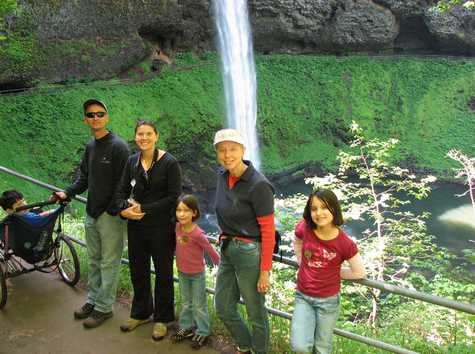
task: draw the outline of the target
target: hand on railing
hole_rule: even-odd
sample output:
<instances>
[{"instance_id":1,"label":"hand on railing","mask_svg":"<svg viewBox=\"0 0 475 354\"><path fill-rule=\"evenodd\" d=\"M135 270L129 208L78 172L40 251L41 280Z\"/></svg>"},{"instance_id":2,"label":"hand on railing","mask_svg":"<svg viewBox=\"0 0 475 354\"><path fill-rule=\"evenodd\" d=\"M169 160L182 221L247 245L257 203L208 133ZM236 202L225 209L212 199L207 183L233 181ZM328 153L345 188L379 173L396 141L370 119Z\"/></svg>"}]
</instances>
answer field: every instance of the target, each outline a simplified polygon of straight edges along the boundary
<instances>
[{"instance_id":1,"label":"hand on railing","mask_svg":"<svg viewBox=\"0 0 475 354\"><path fill-rule=\"evenodd\" d=\"M51 195L49 199L51 201L57 202L56 201L70 200L70 199L66 193L62 191L54 191Z\"/></svg>"}]
</instances>

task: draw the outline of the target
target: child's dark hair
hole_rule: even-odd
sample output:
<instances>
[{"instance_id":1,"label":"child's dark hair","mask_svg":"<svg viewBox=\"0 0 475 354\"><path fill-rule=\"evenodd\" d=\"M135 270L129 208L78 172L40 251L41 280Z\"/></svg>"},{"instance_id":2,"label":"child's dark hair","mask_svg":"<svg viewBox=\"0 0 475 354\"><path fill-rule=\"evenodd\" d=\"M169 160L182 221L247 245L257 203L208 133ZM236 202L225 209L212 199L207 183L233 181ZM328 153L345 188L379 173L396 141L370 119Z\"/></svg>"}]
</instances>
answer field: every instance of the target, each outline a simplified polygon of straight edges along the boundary
<instances>
[{"instance_id":1,"label":"child's dark hair","mask_svg":"<svg viewBox=\"0 0 475 354\"><path fill-rule=\"evenodd\" d=\"M333 216L333 224L337 226L341 226L344 222L343 218L340 204L337 197L331 190L324 189L314 191L310 194L308 199L304 210L303 217L306 222L312 229L316 229L317 226L312 219L311 214L312 201L313 197L315 197L321 200L329 210Z\"/></svg>"},{"instance_id":2,"label":"child's dark hair","mask_svg":"<svg viewBox=\"0 0 475 354\"><path fill-rule=\"evenodd\" d=\"M189 194L183 194L178 197L177 202L177 207L180 202L181 202L191 209L195 214L192 218L192 222L193 221L197 220L200 216L200 212L198 198L193 195Z\"/></svg>"},{"instance_id":3,"label":"child's dark hair","mask_svg":"<svg viewBox=\"0 0 475 354\"><path fill-rule=\"evenodd\" d=\"M13 209L13 205L19 200L23 199L23 197L22 193L17 190L13 189L14 190L8 190L3 192L0 198L0 206L5 210L9 209Z\"/></svg>"},{"instance_id":4,"label":"child's dark hair","mask_svg":"<svg viewBox=\"0 0 475 354\"><path fill-rule=\"evenodd\" d=\"M159 134L158 133L155 123L151 121L147 120L138 120L135 127L135 133L137 133L138 128L145 125L149 126L154 130L155 134Z\"/></svg>"}]
</instances>

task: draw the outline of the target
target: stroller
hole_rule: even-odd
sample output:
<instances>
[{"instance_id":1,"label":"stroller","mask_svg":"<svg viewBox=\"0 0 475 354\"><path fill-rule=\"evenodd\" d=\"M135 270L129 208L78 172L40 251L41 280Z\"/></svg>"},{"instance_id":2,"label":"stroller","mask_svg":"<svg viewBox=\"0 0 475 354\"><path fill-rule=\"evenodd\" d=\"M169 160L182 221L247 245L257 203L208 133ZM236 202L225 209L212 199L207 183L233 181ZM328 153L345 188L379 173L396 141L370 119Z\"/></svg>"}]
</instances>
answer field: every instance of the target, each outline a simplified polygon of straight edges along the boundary
<instances>
[{"instance_id":1,"label":"stroller","mask_svg":"<svg viewBox=\"0 0 475 354\"><path fill-rule=\"evenodd\" d=\"M71 240L62 231L62 220L67 201L61 201L59 207L46 216L42 217L39 222L31 223L20 214L15 213L9 215L0 221L0 310L7 304L7 288L6 279L11 278L34 271L49 273L58 270L61 277L70 286L75 286L80 277L80 269L79 258ZM46 201L19 207L15 211L29 210L34 211L44 206L55 204L55 201Z\"/></svg>"}]
</instances>

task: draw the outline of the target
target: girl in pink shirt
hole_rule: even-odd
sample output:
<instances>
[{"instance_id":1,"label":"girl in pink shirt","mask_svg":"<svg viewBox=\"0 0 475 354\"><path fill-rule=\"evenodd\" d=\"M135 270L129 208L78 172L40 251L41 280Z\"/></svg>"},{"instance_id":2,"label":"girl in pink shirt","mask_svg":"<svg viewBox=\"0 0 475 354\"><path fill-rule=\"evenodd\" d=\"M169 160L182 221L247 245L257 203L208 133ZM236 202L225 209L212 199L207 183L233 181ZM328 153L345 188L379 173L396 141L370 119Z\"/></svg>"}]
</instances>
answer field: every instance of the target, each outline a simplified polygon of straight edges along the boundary
<instances>
[{"instance_id":1,"label":"girl in pink shirt","mask_svg":"<svg viewBox=\"0 0 475 354\"><path fill-rule=\"evenodd\" d=\"M201 348L205 343L210 333L209 318L207 304L204 252L206 251L216 266L219 262L220 258L218 254L210 244L201 228L193 222L200 217L198 201L196 197L192 195L182 195L177 199L176 217L178 222L176 225L176 262L179 273L179 282L182 307L178 322L179 328L176 334L171 337L172 341L177 342L181 341L187 338L192 338L192 342L191 346L195 349Z\"/></svg>"},{"instance_id":2,"label":"girl in pink shirt","mask_svg":"<svg viewBox=\"0 0 475 354\"><path fill-rule=\"evenodd\" d=\"M310 194L303 215L303 220L298 223L295 230L294 249L299 265L297 277L297 287L294 310L291 326L291 345L293 350L298 353L309 353L330 354L332 350L332 334L338 318L340 306L340 300L339 296L341 279L357 279L365 276L365 269L356 245L340 228L343 223L341 208L338 199L331 190L319 190ZM349 263L349 268L340 267L345 260Z\"/></svg>"}]
</instances>

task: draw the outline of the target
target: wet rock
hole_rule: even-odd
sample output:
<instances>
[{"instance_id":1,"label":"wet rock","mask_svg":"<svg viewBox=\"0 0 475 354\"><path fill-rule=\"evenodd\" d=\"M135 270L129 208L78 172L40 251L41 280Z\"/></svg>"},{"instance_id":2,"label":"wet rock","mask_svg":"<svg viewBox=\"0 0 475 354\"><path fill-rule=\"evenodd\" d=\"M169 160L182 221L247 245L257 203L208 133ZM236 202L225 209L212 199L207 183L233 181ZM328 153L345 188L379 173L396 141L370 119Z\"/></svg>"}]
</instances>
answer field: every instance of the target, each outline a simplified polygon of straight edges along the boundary
<instances>
[{"instance_id":1,"label":"wet rock","mask_svg":"<svg viewBox=\"0 0 475 354\"><path fill-rule=\"evenodd\" d=\"M475 111L475 96L471 96L468 101L467 104L469 108L473 111Z\"/></svg>"},{"instance_id":2,"label":"wet rock","mask_svg":"<svg viewBox=\"0 0 475 354\"><path fill-rule=\"evenodd\" d=\"M459 6L457 6L446 12L441 12L435 7L431 7L425 11L425 22L429 31L435 40L435 46L439 51L447 53L471 55L475 55L475 11Z\"/></svg>"},{"instance_id":3,"label":"wet rock","mask_svg":"<svg viewBox=\"0 0 475 354\"><path fill-rule=\"evenodd\" d=\"M183 34L183 14L177 1L138 0L118 1L109 0L94 2L88 0L66 1L35 1L19 0L19 6L21 10L7 17L9 31L8 40L3 43L5 54L0 57L0 85L5 84L12 86L30 85L38 81L59 82L110 78L143 60L151 53L150 39L175 48L177 40ZM150 32L154 33L151 38L145 38Z\"/></svg>"},{"instance_id":4,"label":"wet rock","mask_svg":"<svg viewBox=\"0 0 475 354\"><path fill-rule=\"evenodd\" d=\"M309 52L314 51L321 46L321 40L318 35L334 16L340 1L335 0L253 0L249 2L255 47L265 52Z\"/></svg>"},{"instance_id":5,"label":"wet rock","mask_svg":"<svg viewBox=\"0 0 475 354\"><path fill-rule=\"evenodd\" d=\"M66 1L48 0L40 1L18 0L19 10L7 16L5 29L1 29L8 40L0 42L0 88L20 88L35 85L38 81L54 82L85 81L113 77L149 57L156 45L168 52L193 50L202 51L215 48L214 40L215 30L211 0L108 0L96 1L84 0ZM439 13L432 7L436 0L248 0L255 49L263 53L320 53L345 54L350 52L385 53L401 52L405 54L422 53L438 54L443 53L471 55L475 52L474 12L457 7L447 13Z\"/></svg>"},{"instance_id":6,"label":"wet rock","mask_svg":"<svg viewBox=\"0 0 475 354\"><path fill-rule=\"evenodd\" d=\"M380 51L392 48L393 42L399 32L399 28L396 20L391 11L370 1L354 1L350 0L341 3L335 13L333 21L324 30L321 37L326 41L329 48L342 51Z\"/></svg>"},{"instance_id":7,"label":"wet rock","mask_svg":"<svg viewBox=\"0 0 475 354\"><path fill-rule=\"evenodd\" d=\"M359 50L382 50L392 46L392 42L398 33L398 27L394 15L387 9L370 1L320 0L253 0L250 4L254 34L256 48L265 52L335 52Z\"/></svg>"},{"instance_id":8,"label":"wet rock","mask_svg":"<svg viewBox=\"0 0 475 354\"><path fill-rule=\"evenodd\" d=\"M381 5L391 10L391 12L399 18L412 17L419 16L423 15L425 9L432 5L437 1L434 0L373 0L374 3Z\"/></svg>"}]
</instances>

